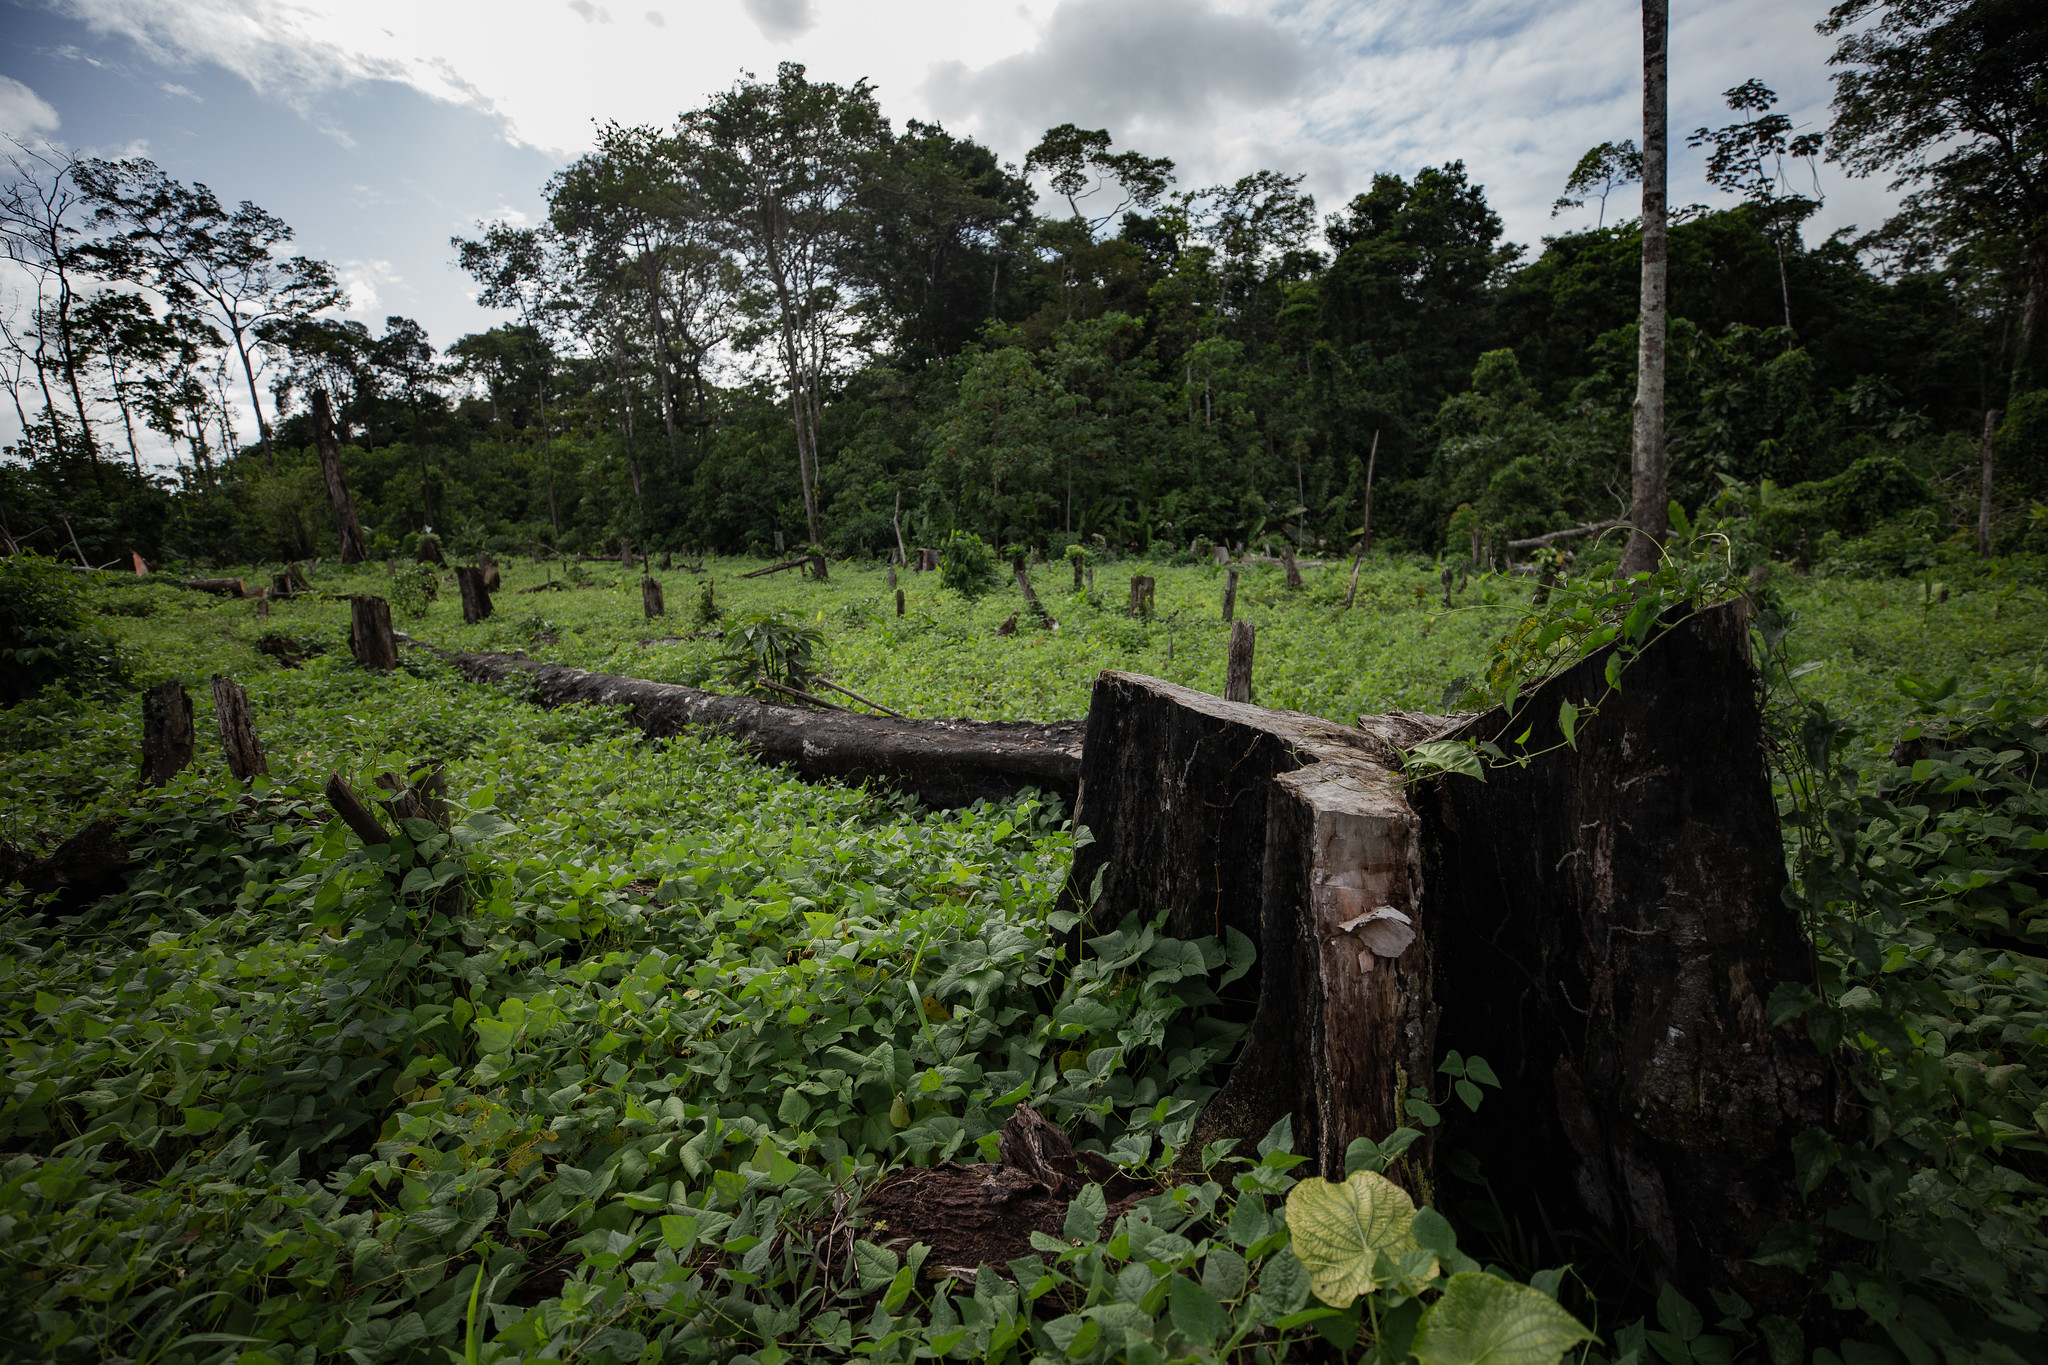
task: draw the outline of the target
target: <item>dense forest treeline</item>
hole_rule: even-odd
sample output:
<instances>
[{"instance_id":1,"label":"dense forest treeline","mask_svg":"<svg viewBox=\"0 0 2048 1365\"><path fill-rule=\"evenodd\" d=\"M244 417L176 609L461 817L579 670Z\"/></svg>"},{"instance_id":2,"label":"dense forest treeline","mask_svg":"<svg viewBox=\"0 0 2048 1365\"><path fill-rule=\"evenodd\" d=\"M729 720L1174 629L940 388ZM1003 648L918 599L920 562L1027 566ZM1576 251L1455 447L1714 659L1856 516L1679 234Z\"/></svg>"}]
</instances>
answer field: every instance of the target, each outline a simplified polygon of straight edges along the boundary
<instances>
[{"instance_id":1,"label":"dense forest treeline","mask_svg":"<svg viewBox=\"0 0 2048 1365\"><path fill-rule=\"evenodd\" d=\"M665 128L605 126L592 150L550 180L542 225L487 224L451 247L504 323L436 346L404 317L376 332L336 315L344 295L326 264L289 254L290 226L138 160L103 162L18 146L4 204L8 248L38 290L7 318L7 382L22 432L0 470L0 510L8 543L103 563L124 556L240 561L334 553L337 533L318 454L312 394L327 393L370 555L400 554L429 526L461 548L776 548L812 541L840 554L876 553L962 529L1000 545L1357 544L1493 558L1506 541L1626 512L1640 250L1635 222L1608 222L1607 197L1640 171L1632 143L1602 144L1570 174L1559 210L1597 223L1519 247L1460 162L1384 175L1329 213L1280 171L1187 189L1171 164L1069 124L1049 131L1020 167L934 124L892 125L867 86L818 83L789 63L771 81L743 80ZM2048 550L2048 415L2036 338L2048 268L2047 22L2023 4L1848 2L1825 23L1840 35L1835 120L1824 136L1793 129L1756 81L1729 92L1730 123L1695 133L1723 199L1676 214L1670 235L1669 480L1678 503L1747 508L1771 553L1813 565L1878 527L1896 570L1914 547L1985 532L1986 551ZM1907 193L1898 216L1872 233L1802 237L1830 176L1891 176ZM168 443L176 471L146 463Z\"/></svg>"}]
</instances>

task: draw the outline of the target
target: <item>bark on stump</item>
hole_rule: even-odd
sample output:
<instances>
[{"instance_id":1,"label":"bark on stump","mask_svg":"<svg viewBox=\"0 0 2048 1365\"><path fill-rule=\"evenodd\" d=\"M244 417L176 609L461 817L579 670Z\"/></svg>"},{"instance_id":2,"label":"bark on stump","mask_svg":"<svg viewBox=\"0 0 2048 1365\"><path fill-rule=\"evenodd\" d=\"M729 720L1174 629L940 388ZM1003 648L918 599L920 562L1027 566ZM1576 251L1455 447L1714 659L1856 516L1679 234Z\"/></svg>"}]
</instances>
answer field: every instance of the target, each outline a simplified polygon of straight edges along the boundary
<instances>
[{"instance_id":1,"label":"bark on stump","mask_svg":"<svg viewBox=\"0 0 2048 1365\"><path fill-rule=\"evenodd\" d=\"M1148 618L1152 614L1155 597L1155 580L1149 576L1132 576L1130 584L1130 610L1132 617L1140 619Z\"/></svg>"},{"instance_id":2,"label":"bark on stump","mask_svg":"<svg viewBox=\"0 0 2048 1365\"><path fill-rule=\"evenodd\" d=\"M382 671L391 671L397 667L397 650L387 601L379 596L351 596L351 629L349 642L352 655L362 666Z\"/></svg>"},{"instance_id":3,"label":"bark on stump","mask_svg":"<svg viewBox=\"0 0 2048 1365\"><path fill-rule=\"evenodd\" d=\"M644 615L649 619L666 615L662 585L650 576L642 578L641 585Z\"/></svg>"},{"instance_id":4,"label":"bark on stump","mask_svg":"<svg viewBox=\"0 0 2048 1365\"><path fill-rule=\"evenodd\" d=\"M1239 578L1237 570L1231 569L1228 573L1222 608L1222 621L1228 623L1233 622Z\"/></svg>"},{"instance_id":5,"label":"bark on stump","mask_svg":"<svg viewBox=\"0 0 2048 1365\"><path fill-rule=\"evenodd\" d=\"M267 761L253 722L244 687L224 675L214 674L211 683L217 725L230 771L237 780L245 782L257 775L267 773Z\"/></svg>"},{"instance_id":6,"label":"bark on stump","mask_svg":"<svg viewBox=\"0 0 2048 1365\"><path fill-rule=\"evenodd\" d=\"M1484 784L1455 778L1424 784L1411 797L1423 820L1422 864L1436 939L1443 1045L1486 1056L1504 1085L1456 1135L1490 1170L1509 1175L1526 1206L1586 1210L1617 1242L1648 1249L1684 1283L1732 1282L1755 1302L1780 1302L1790 1274L1748 1264L1764 1233L1799 1212L1789 1141L1799 1132L1830 1122L1834 1100L1824 1060L1794 1027L1769 1028L1764 1006L1776 982L1811 983L1811 962L1795 912L1785 906L1782 845L1767 773L1744 603L1709 610L1653 643L1567 747L1555 721L1563 700L1583 707L1604 693L1604 654L1586 660L1535 692L1517 715L1536 719L1529 750L1553 749L1524 767L1495 768ZM1497 739L1508 720L1498 711L1468 721L1457 734Z\"/></svg>"},{"instance_id":7,"label":"bark on stump","mask_svg":"<svg viewBox=\"0 0 2048 1365\"><path fill-rule=\"evenodd\" d=\"M1251 623L1240 621L1232 623L1227 659L1225 699L1237 702L1250 703L1255 643L1255 629Z\"/></svg>"},{"instance_id":8,"label":"bark on stump","mask_svg":"<svg viewBox=\"0 0 2048 1365\"><path fill-rule=\"evenodd\" d=\"M476 567L458 566L455 570L465 624L475 625L492 615L493 607L484 571Z\"/></svg>"},{"instance_id":9,"label":"bark on stump","mask_svg":"<svg viewBox=\"0 0 2048 1365\"><path fill-rule=\"evenodd\" d=\"M1252 972L1223 991L1222 1009L1252 1021L1238 1061L1202 1115L1186 1151L1226 1136L1253 1141L1289 1112L1302 1150L1333 1174L1354 1137L1380 1139L1403 1122L1407 1090L1431 1083L1444 1048L1484 1056L1504 1083L1475 1114L1447 1111L1444 1137L1476 1155L1516 1217L1601 1231L1685 1283L1734 1287L1758 1305L1785 1306L1799 1291L1788 1272L1749 1264L1764 1234L1799 1210L1791 1139L1831 1120L1834 1099L1823 1060L1795 1027L1769 1028L1764 1003L1775 983L1811 981L1797 915L1781 901L1784 872L1743 610L1730 604L1677 626L1650 646L1567 746L1554 721L1563 700L1584 708L1605 693L1603 652L1531 692L1512 724L1516 734L1537 717L1529 764L1492 769L1484 783L1450 775L1402 789L1396 750L1445 735L1501 739L1509 717L1362 717L1361 730L1210 697L1155 680L1105 672L1094 688L1076 819L1094 838L1077 852L1062 902L1101 925L1164 907L1173 936L1242 934L1260 947ZM1426 1176L1432 1149L1424 1142L1409 1154Z\"/></svg>"},{"instance_id":10,"label":"bark on stump","mask_svg":"<svg viewBox=\"0 0 2048 1365\"><path fill-rule=\"evenodd\" d=\"M153 686L145 692L143 702L143 736L141 762L141 779L146 785L162 786L192 761L195 750L194 713L190 698L179 683L170 681Z\"/></svg>"},{"instance_id":11,"label":"bark on stump","mask_svg":"<svg viewBox=\"0 0 2048 1365\"><path fill-rule=\"evenodd\" d=\"M501 589L502 581L499 567L494 557L486 553L477 555L476 566L483 576L483 585L488 592L495 593ZM664 568L668 567L664 556Z\"/></svg>"},{"instance_id":12,"label":"bark on stump","mask_svg":"<svg viewBox=\"0 0 2048 1365\"><path fill-rule=\"evenodd\" d=\"M1289 589L1301 589L1303 583L1292 545L1282 545L1281 557L1286 575L1286 583Z\"/></svg>"},{"instance_id":13,"label":"bark on stump","mask_svg":"<svg viewBox=\"0 0 2048 1365\"><path fill-rule=\"evenodd\" d=\"M904 590L897 588L894 595L895 599L896 614L899 618L905 615L906 602Z\"/></svg>"}]
</instances>

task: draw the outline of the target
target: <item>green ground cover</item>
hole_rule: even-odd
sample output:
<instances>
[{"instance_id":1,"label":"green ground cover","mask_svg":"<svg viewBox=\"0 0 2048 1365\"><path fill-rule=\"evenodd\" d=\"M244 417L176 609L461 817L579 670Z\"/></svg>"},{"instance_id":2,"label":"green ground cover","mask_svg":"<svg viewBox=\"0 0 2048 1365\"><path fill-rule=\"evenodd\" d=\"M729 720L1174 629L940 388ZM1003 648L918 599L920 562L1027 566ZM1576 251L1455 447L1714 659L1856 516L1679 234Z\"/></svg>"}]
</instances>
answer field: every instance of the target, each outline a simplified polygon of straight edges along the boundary
<instances>
[{"instance_id":1,"label":"green ground cover","mask_svg":"<svg viewBox=\"0 0 2048 1365\"><path fill-rule=\"evenodd\" d=\"M0 1119L0 1328L18 1356L192 1361L905 1358L1135 1360L1306 1355L1364 1332L1385 1365L1477 1362L1486 1331L1518 1323L1542 1346L1528 1357L1835 1365L2036 1359L2047 1294L2048 987L2038 895L2048 838L2040 771L2048 601L1990 578L1939 595L1917 580L1780 580L1769 633L1793 621L1771 661L1791 853L1823 968L1820 994L1775 996L1860 1087L1862 1138L1813 1138L1800 1155L1817 1214L1765 1252L1815 1277L1804 1324L1636 1286L1613 1294L1594 1267L1474 1263L1458 1246L1502 1260L1448 1190L1445 1211L1404 1214L1384 1265L1295 1248L1288 1135L1245 1153L1179 1151L1234 1034L1202 1013L1216 979L1242 966L1245 944L1169 942L1133 921L1068 955L1053 904L1072 838L1053 802L935 815L888 796L787 782L719 742L649 743L597 710L541 711L416 654L393 676L367 675L347 659L345 591L391 590L385 571L313 568L318 597L254 608L153 583L91 587L87 601L137 683L181 679L199 708L200 760L165 789L138 794L133 692L47 693L0 711L0 839L41 851L96 814L125 818L147 863L126 894L56 914L12 893L0 918L0 1026L9 1066ZM994 634L1020 601L1009 586L972 605L913 575L899 623L878 568L835 564L828 584L736 577L759 562L710 561L722 611L785 610L819 627L832 677L913 715L1079 716L1097 668L1130 667L1221 690L1220 575L1205 567L1102 564L1092 605L1056 566L1035 577L1062 630ZM1337 569L1290 594L1273 568L1246 574L1238 614L1260 625L1259 699L1341 719L1394 706L1433 709L1529 608L1527 585L1474 579L1445 612L1432 565L1373 562L1348 613ZM1113 1222L1084 1196L1067 1229L1008 1275L939 1282L841 1218L888 1168L983 1152L1008 1106L1024 1098L1133 1170L1177 1169L1160 1196ZM565 568L516 564L490 622L464 627L451 585L398 627L447 648L501 648L648 677L701 679L719 646L694 634L698 576L667 573L668 618L643 619L636 573L584 565L593 587L519 594ZM377 771L447 760L453 814L366 849L330 817L316 790L331 769L367 793ZM211 673L245 681L272 763L271 780L238 790L209 737ZM1132 571L1159 577L1158 619L1134 623L1116 609ZM1877 756L1909 724L1952 739L1904 769ZM1399 1152L1355 1150L1352 1198L1386 1198L1369 1178ZM325 648L294 670L257 651L265 634ZM1601 1336L1584 1345L1553 1298Z\"/></svg>"}]
</instances>

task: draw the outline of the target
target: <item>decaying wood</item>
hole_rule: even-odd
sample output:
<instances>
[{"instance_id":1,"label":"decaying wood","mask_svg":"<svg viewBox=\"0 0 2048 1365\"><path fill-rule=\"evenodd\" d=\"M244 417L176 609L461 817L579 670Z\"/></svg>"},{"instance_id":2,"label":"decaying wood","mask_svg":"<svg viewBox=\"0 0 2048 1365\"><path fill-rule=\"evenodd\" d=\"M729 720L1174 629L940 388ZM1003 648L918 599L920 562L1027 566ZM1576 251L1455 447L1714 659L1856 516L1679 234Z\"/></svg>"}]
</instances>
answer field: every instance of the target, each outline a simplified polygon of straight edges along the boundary
<instances>
[{"instance_id":1,"label":"decaying wood","mask_svg":"<svg viewBox=\"0 0 2048 1365\"><path fill-rule=\"evenodd\" d=\"M1787 1303L1785 1273L1749 1263L1766 1231L1799 1211L1790 1141L1831 1121L1834 1100L1824 1061L1794 1027L1770 1028L1763 1004L1775 984L1812 979L1796 913L1780 899L1785 877L1742 605L1731 603L1676 625L1635 660L1619 693L1607 693L1601 652L1529 693L1516 717L1372 716L1361 729L1222 700L1133 674L1103 673L1091 704L1076 822L1094 837L1077 851L1062 902L1101 925L1164 908L1173 936L1242 934L1260 948L1249 974L1222 990L1222 1009L1251 1022L1239 1059L1200 1118L1187 1151L1224 1136L1254 1139L1285 1113L1321 1171L1340 1172L1347 1143L1399 1127L1411 1086L1441 1094L1435 1068L1448 1048L1485 1057L1503 1082L1474 1115L1448 1108L1445 1133L1497 1177L1495 1189L1529 1227L1586 1213L1617 1244L1683 1282L1732 1287L1758 1305ZM1527 763L1403 786L1400 754L1433 737L1511 740L1534 719ZM1574 748L1554 719L1567 699L1582 710ZM1428 1143L1411 1149L1411 1164L1428 1177Z\"/></svg>"},{"instance_id":2,"label":"decaying wood","mask_svg":"<svg viewBox=\"0 0 2048 1365\"><path fill-rule=\"evenodd\" d=\"M826 581L830 575L826 558L822 552L813 552L807 559L810 574L816 581Z\"/></svg>"},{"instance_id":3,"label":"decaying wood","mask_svg":"<svg viewBox=\"0 0 2048 1365\"><path fill-rule=\"evenodd\" d=\"M886 566L886 585L888 590L894 592L898 587L897 566L892 562Z\"/></svg>"},{"instance_id":4,"label":"decaying wood","mask_svg":"<svg viewBox=\"0 0 2048 1365\"><path fill-rule=\"evenodd\" d=\"M1131 912L1167 911L1166 933L1187 938L1241 934L1258 952L1246 977L1222 989L1222 1012L1252 1023L1237 1063L1203 1115L1188 1151L1222 1136L1256 1141L1281 1116L1292 1114L1298 1149L1340 1174L1345 1146L1356 1136L1383 1137L1402 1122L1405 1076L1427 1077L1434 1072L1428 942L1419 934L1414 820L1379 738L1317 717L1224 700L1152 678L1107 671L1098 678L1091 701L1076 822L1094 841L1077 850L1063 900L1106 928ZM1087 904L1099 874L1100 898Z\"/></svg>"},{"instance_id":5,"label":"decaying wood","mask_svg":"<svg viewBox=\"0 0 2048 1365\"><path fill-rule=\"evenodd\" d=\"M1154 609L1155 591L1155 580L1149 576L1136 575L1132 577L1130 584L1130 612L1133 617L1141 619L1149 618Z\"/></svg>"},{"instance_id":6,"label":"decaying wood","mask_svg":"<svg viewBox=\"0 0 2048 1365\"><path fill-rule=\"evenodd\" d=\"M781 572L793 568L802 568L808 564L811 557L807 555L786 560L776 564L742 574L740 577L749 579Z\"/></svg>"},{"instance_id":7,"label":"decaying wood","mask_svg":"<svg viewBox=\"0 0 2048 1365\"><path fill-rule=\"evenodd\" d=\"M395 819L420 819L445 828L448 822L445 767L439 761L422 765L406 776L388 771L378 774L377 785L390 793L384 802Z\"/></svg>"},{"instance_id":8,"label":"decaying wood","mask_svg":"<svg viewBox=\"0 0 2048 1365\"><path fill-rule=\"evenodd\" d=\"M141 763L141 779L146 785L159 786L166 783L191 762L195 752L194 712L190 698L178 682L168 681L149 688L143 697L143 733Z\"/></svg>"},{"instance_id":9,"label":"decaying wood","mask_svg":"<svg viewBox=\"0 0 2048 1365\"><path fill-rule=\"evenodd\" d=\"M1303 587L1303 581L1293 548L1290 544L1282 544L1281 560L1285 570L1287 587L1291 589L1299 589Z\"/></svg>"},{"instance_id":10,"label":"decaying wood","mask_svg":"<svg viewBox=\"0 0 2048 1365\"><path fill-rule=\"evenodd\" d=\"M193 590L237 598L248 596L244 580L240 578L198 578L179 581L178 585Z\"/></svg>"},{"instance_id":11,"label":"decaying wood","mask_svg":"<svg viewBox=\"0 0 2048 1365\"><path fill-rule=\"evenodd\" d=\"M458 566L455 571L465 624L475 625L492 615L493 607L485 573L478 567Z\"/></svg>"},{"instance_id":12,"label":"decaying wood","mask_svg":"<svg viewBox=\"0 0 2048 1365\"><path fill-rule=\"evenodd\" d=\"M117 820L106 818L93 821L66 839L48 856L35 859L10 846L0 842L0 885L17 882L29 891L42 895L55 895L59 911L75 912L103 896L121 890L133 861L133 853Z\"/></svg>"},{"instance_id":13,"label":"decaying wood","mask_svg":"<svg viewBox=\"0 0 2048 1365\"><path fill-rule=\"evenodd\" d=\"M1013 611L997 628L995 633L999 636L1013 636L1016 632L1020 613Z\"/></svg>"},{"instance_id":14,"label":"decaying wood","mask_svg":"<svg viewBox=\"0 0 2048 1365\"><path fill-rule=\"evenodd\" d=\"M1785 872L1742 602L1707 611L1657 640L1630 668L1620 694L1605 696L1604 654L1586 660L1532 694L1520 715L1535 719L1529 766L1494 769L1485 784L1456 778L1423 784L1411 798L1423 819L1422 865L1435 925L1443 1046L1486 1056L1504 1085L1458 1137L1485 1162L1518 1172L1519 1199L1555 1210L1583 1207L1615 1239L1645 1249L1686 1283L1732 1282L1755 1303L1773 1300L1786 1287L1747 1260L1769 1228L1800 1213L1789 1142L1804 1129L1829 1123L1834 1102L1824 1061L1795 1027L1769 1028L1764 1003L1777 982L1811 983L1811 964L1795 912L1781 901ZM1564 700L1602 708L1580 722L1574 749L1555 723ZM1467 721L1456 734L1496 739L1507 719L1497 711Z\"/></svg>"},{"instance_id":15,"label":"decaying wood","mask_svg":"<svg viewBox=\"0 0 2048 1365\"><path fill-rule=\"evenodd\" d=\"M353 656L362 666L382 671L391 671L397 667L397 655L388 603L381 597L358 595L349 598L351 605L350 649Z\"/></svg>"},{"instance_id":16,"label":"decaying wood","mask_svg":"<svg viewBox=\"0 0 2048 1365\"><path fill-rule=\"evenodd\" d=\"M622 537L619 543L619 551L618 562L622 568L630 569L634 563L634 557L630 538Z\"/></svg>"},{"instance_id":17,"label":"decaying wood","mask_svg":"<svg viewBox=\"0 0 2048 1365\"><path fill-rule=\"evenodd\" d=\"M493 556L487 553L481 553L476 558L475 565L483 576L483 585L488 592L495 593L501 589L502 581L499 566ZM666 555L664 565L666 568Z\"/></svg>"},{"instance_id":18,"label":"decaying wood","mask_svg":"<svg viewBox=\"0 0 2048 1365\"><path fill-rule=\"evenodd\" d=\"M1508 549L1526 549L1549 544L1561 540L1597 533L1626 525L1625 521L1618 519L1610 519L1575 526L1526 538L1506 541Z\"/></svg>"},{"instance_id":19,"label":"decaying wood","mask_svg":"<svg viewBox=\"0 0 2048 1365\"><path fill-rule=\"evenodd\" d=\"M1228 573L1222 608L1222 620L1226 623L1233 623L1239 578L1238 570L1232 568Z\"/></svg>"},{"instance_id":20,"label":"decaying wood","mask_svg":"<svg viewBox=\"0 0 2048 1365\"><path fill-rule=\"evenodd\" d=\"M215 674L210 681L217 725L230 771L237 780L245 782L257 775L267 773L267 761L255 727L244 687L225 675Z\"/></svg>"},{"instance_id":21,"label":"decaying wood","mask_svg":"<svg viewBox=\"0 0 2048 1365\"><path fill-rule=\"evenodd\" d=\"M300 565L293 563L272 575L271 595L280 599L288 599L297 595L312 591Z\"/></svg>"},{"instance_id":22,"label":"decaying wood","mask_svg":"<svg viewBox=\"0 0 2048 1365\"><path fill-rule=\"evenodd\" d=\"M531 678L533 701L550 707L571 703L626 706L634 723L651 736L677 735L699 726L732 736L750 745L763 761L788 765L806 780L874 781L900 786L933 807L959 807L980 799L1001 800L1032 786L1072 800L1080 770L1082 724L892 718L816 710L547 664L504 654L462 654L437 651L473 681Z\"/></svg>"},{"instance_id":23,"label":"decaying wood","mask_svg":"<svg viewBox=\"0 0 2048 1365\"><path fill-rule=\"evenodd\" d=\"M905 616L906 604L906 598L903 590L899 587L895 592L896 616L901 617Z\"/></svg>"},{"instance_id":24,"label":"decaying wood","mask_svg":"<svg viewBox=\"0 0 2048 1365\"><path fill-rule=\"evenodd\" d=\"M324 789L325 797L337 814L358 836L366 845L382 845L390 842L390 835L375 815L355 794L338 772L330 774Z\"/></svg>"},{"instance_id":25,"label":"decaying wood","mask_svg":"<svg viewBox=\"0 0 2048 1365\"><path fill-rule=\"evenodd\" d=\"M1038 619L1041 625L1048 630L1057 630L1058 623L1040 601L1030 581L1028 570L1021 561L1013 566L1014 577L1027 606Z\"/></svg>"},{"instance_id":26,"label":"decaying wood","mask_svg":"<svg viewBox=\"0 0 2048 1365\"><path fill-rule=\"evenodd\" d=\"M1227 657L1225 698L1232 701L1250 702L1251 696L1255 643L1255 627L1249 622L1237 621L1232 624Z\"/></svg>"},{"instance_id":27,"label":"decaying wood","mask_svg":"<svg viewBox=\"0 0 2048 1365\"><path fill-rule=\"evenodd\" d=\"M643 577L641 584L644 614L648 619L665 616L665 605L662 585L653 576Z\"/></svg>"}]
</instances>

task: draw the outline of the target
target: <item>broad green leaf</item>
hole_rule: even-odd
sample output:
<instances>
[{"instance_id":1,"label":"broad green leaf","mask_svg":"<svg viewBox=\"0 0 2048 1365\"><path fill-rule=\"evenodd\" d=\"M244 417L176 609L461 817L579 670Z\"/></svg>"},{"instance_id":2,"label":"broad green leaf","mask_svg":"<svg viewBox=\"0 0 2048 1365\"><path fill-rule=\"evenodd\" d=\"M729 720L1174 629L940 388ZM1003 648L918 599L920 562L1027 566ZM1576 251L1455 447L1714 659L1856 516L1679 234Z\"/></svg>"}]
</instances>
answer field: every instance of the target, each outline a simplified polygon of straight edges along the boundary
<instances>
[{"instance_id":1,"label":"broad green leaf","mask_svg":"<svg viewBox=\"0 0 2048 1365\"><path fill-rule=\"evenodd\" d=\"M1465 1272L1452 1276L1442 1296L1429 1308L1418 1328L1410 1350L1425 1365L1555 1365L1571 1347L1594 1336L1573 1316L1537 1289L1478 1272Z\"/></svg>"},{"instance_id":2,"label":"broad green leaf","mask_svg":"<svg viewBox=\"0 0 2048 1365\"><path fill-rule=\"evenodd\" d=\"M890 1282L899 1270L898 1257L894 1251L863 1239L854 1242L854 1260L863 1293L871 1292Z\"/></svg>"},{"instance_id":3,"label":"broad green leaf","mask_svg":"<svg viewBox=\"0 0 2048 1365\"><path fill-rule=\"evenodd\" d=\"M1070 1202L1062 1234L1071 1241L1088 1242L1096 1239L1102 1222L1107 1216L1107 1203L1101 1186L1090 1183Z\"/></svg>"},{"instance_id":4,"label":"broad green leaf","mask_svg":"<svg viewBox=\"0 0 2048 1365\"><path fill-rule=\"evenodd\" d=\"M1357 1171L1340 1184L1312 1178L1295 1186L1287 1195L1288 1224L1295 1253L1309 1271L1315 1296L1332 1307L1343 1308L1380 1285L1373 1271L1376 1252L1395 1255L1416 1245L1411 1234L1416 1208L1407 1193L1385 1177L1369 1171Z\"/></svg>"},{"instance_id":5,"label":"broad green leaf","mask_svg":"<svg viewBox=\"0 0 2048 1365\"><path fill-rule=\"evenodd\" d=\"M1210 1346L1229 1332L1229 1315L1213 1292L1204 1286L1182 1275L1176 1275L1171 1278L1169 1289L1170 1314L1174 1327L1193 1342L1203 1346Z\"/></svg>"}]
</instances>

